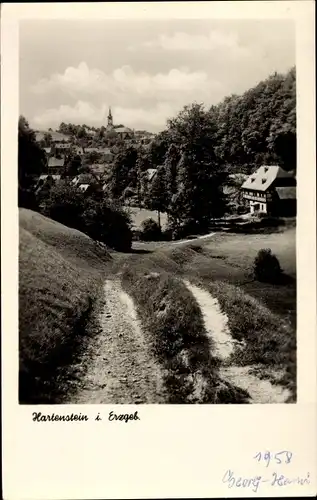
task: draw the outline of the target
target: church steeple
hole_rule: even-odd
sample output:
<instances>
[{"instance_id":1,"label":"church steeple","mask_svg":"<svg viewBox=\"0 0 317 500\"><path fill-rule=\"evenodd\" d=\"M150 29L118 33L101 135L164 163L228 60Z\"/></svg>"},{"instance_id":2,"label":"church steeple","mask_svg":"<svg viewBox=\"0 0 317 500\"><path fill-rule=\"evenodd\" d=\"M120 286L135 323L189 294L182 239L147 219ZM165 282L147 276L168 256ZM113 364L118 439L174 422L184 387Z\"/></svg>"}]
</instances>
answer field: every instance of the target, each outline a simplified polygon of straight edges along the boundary
<instances>
[{"instance_id":1,"label":"church steeple","mask_svg":"<svg viewBox=\"0 0 317 500\"><path fill-rule=\"evenodd\" d=\"M109 105L109 111L107 119L108 119L108 127L113 127L113 119L111 111L111 107Z\"/></svg>"}]
</instances>

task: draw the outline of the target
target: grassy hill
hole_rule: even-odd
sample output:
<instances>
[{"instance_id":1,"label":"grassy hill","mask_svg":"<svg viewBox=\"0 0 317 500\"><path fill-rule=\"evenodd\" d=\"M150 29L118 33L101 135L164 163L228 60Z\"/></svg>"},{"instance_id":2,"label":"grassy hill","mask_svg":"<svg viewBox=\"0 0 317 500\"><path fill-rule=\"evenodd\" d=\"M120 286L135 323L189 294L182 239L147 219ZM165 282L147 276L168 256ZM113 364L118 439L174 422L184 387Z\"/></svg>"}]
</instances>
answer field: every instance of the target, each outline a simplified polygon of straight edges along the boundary
<instances>
[{"instance_id":1,"label":"grassy hill","mask_svg":"<svg viewBox=\"0 0 317 500\"><path fill-rule=\"evenodd\" d=\"M76 351L79 338L90 329L86 326L92 319L93 307L99 297L107 262L111 259L110 254L85 235L73 229L68 228L37 213L24 209L20 209L19 218L20 225L19 258L19 319L20 341L20 365L19 392L20 402L35 403L46 398L48 403L54 396L54 387L60 371Z\"/></svg>"},{"instance_id":2,"label":"grassy hill","mask_svg":"<svg viewBox=\"0 0 317 500\"><path fill-rule=\"evenodd\" d=\"M200 342L204 337L199 310L193 306L193 298L188 295L184 289L182 279L186 279L210 292L219 302L221 308L228 318L228 324L232 335L236 340L245 342L245 349L231 359L234 364L241 366L251 366L260 378L269 378L273 384L277 382L274 373L282 373L279 383L291 391L293 402L296 398L296 280L295 229L290 229L287 233L250 236L219 234L214 239L197 241L181 246L170 246L140 255L132 255L130 264L126 263L122 273L123 286L133 297L147 323L148 329L155 332L154 344L158 355L168 360L173 347L180 350L188 344L190 351L195 345L193 339L199 330ZM252 278L252 263L258 249L269 246L276 252L285 271L285 281L278 285L260 283ZM205 352L193 353L195 362L206 364ZM211 360L211 388L217 377L217 368ZM239 402L239 394L232 393L231 387L230 402ZM223 403L230 397L222 391L220 399L214 402ZM168 332L175 332L174 340ZM166 338L175 345L166 344ZM169 311L164 316L161 311ZM166 345L165 352L161 350Z\"/></svg>"}]
</instances>

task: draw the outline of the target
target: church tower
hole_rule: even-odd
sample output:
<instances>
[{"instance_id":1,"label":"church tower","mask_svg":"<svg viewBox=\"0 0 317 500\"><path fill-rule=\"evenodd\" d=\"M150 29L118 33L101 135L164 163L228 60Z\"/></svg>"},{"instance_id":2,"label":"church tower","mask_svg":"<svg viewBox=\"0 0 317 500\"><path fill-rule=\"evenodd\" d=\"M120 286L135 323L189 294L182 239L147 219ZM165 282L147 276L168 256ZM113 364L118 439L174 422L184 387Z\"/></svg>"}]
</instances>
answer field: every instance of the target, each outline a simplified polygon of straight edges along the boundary
<instances>
[{"instance_id":1,"label":"church tower","mask_svg":"<svg viewBox=\"0 0 317 500\"><path fill-rule=\"evenodd\" d=\"M108 119L107 129L108 128L113 128L113 119L111 111L111 107L109 107L109 111L107 119Z\"/></svg>"}]
</instances>

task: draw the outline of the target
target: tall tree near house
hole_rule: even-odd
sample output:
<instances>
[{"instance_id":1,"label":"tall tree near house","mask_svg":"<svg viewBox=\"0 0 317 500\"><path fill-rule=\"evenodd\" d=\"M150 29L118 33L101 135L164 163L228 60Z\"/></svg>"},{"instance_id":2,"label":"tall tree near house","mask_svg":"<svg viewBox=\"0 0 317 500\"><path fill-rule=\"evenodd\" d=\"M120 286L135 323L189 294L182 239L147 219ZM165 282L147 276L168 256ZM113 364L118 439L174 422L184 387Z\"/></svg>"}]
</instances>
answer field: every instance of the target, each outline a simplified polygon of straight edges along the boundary
<instances>
[{"instance_id":1,"label":"tall tree near house","mask_svg":"<svg viewBox=\"0 0 317 500\"><path fill-rule=\"evenodd\" d=\"M121 149L116 156L113 163L111 174L109 181L110 185L110 190L112 194L113 198L120 198L124 192L125 188L129 186L134 187L135 180L136 178L135 174L137 157L137 150L132 146L128 146Z\"/></svg>"},{"instance_id":2,"label":"tall tree near house","mask_svg":"<svg viewBox=\"0 0 317 500\"><path fill-rule=\"evenodd\" d=\"M187 227L189 231L203 230L207 228L212 217L222 215L224 208L224 201L221 194L221 185L223 181L221 174L221 167L215 154L216 130L215 123L204 109L202 104L195 103L190 106L185 106L175 119L168 121L168 129L171 140L177 148L181 157L177 167L177 190L172 197L168 209L169 219L174 227L180 226Z\"/></svg>"},{"instance_id":3,"label":"tall tree near house","mask_svg":"<svg viewBox=\"0 0 317 500\"><path fill-rule=\"evenodd\" d=\"M142 201L146 201L147 192L149 187L147 170L152 167L151 156L148 151L147 151L142 148L138 148L137 150L136 169L135 167L136 177L136 183L138 204L141 209Z\"/></svg>"},{"instance_id":4,"label":"tall tree near house","mask_svg":"<svg viewBox=\"0 0 317 500\"><path fill-rule=\"evenodd\" d=\"M172 143L169 147L166 153L165 158L164 165L166 180L166 188L168 192L171 198L177 191L177 168L180 158L180 154L178 150L176 145Z\"/></svg>"},{"instance_id":5,"label":"tall tree near house","mask_svg":"<svg viewBox=\"0 0 317 500\"><path fill-rule=\"evenodd\" d=\"M161 230L161 213L166 211L168 206L169 200L169 194L167 188L166 175L165 168L162 166L158 167L157 171L150 183L148 190L146 194L146 205L149 209L157 211L158 215L158 225Z\"/></svg>"},{"instance_id":6,"label":"tall tree near house","mask_svg":"<svg viewBox=\"0 0 317 500\"><path fill-rule=\"evenodd\" d=\"M155 166L160 165L164 163L165 156L170 145L170 139L168 130L164 130L157 135L152 141L149 146L148 152L150 159L152 165Z\"/></svg>"},{"instance_id":7,"label":"tall tree near house","mask_svg":"<svg viewBox=\"0 0 317 500\"><path fill-rule=\"evenodd\" d=\"M75 176L79 174L81 170L82 162L80 155L72 154L71 155L70 154L66 160L65 165L66 176Z\"/></svg>"},{"instance_id":8,"label":"tall tree near house","mask_svg":"<svg viewBox=\"0 0 317 500\"><path fill-rule=\"evenodd\" d=\"M296 154L297 152L296 143L296 73L295 68L292 68L286 76L276 94L276 100L279 104L276 111L276 116L270 127L269 135L267 138L267 142L269 150L274 153L285 170L296 170Z\"/></svg>"}]
</instances>

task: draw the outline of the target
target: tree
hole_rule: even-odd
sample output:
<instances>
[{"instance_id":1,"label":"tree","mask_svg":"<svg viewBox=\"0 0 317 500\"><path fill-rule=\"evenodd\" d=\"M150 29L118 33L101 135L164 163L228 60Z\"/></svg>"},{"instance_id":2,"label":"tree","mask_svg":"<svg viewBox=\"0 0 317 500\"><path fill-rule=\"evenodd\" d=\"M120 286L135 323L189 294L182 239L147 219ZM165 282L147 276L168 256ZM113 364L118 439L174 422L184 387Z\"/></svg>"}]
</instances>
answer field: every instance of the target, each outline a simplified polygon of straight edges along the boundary
<instances>
[{"instance_id":1,"label":"tree","mask_svg":"<svg viewBox=\"0 0 317 500\"><path fill-rule=\"evenodd\" d=\"M178 150L175 144L171 144L168 149L165 156L164 167L166 178L166 188L168 192L171 198L177 191L177 167L180 159L180 155Z\"/></svg>"},{"instance_id":2,"label":"tree","mask_svg":"<svg viewBox=\"0 0 317 500\"><path fill-rule=\"evenodd\" d=\"M66 175L70 176L74 176L78 175L81 171L82 161L80 156L76 154L70 154L66 160L65 165L65 167Z\"/></svg>"},{"instance_id":3,"label":"tree","mask_svg":"<svg viewBox=\"0 0 317 500\"><path fill-rule=\"evenodd\" d=\"M161 231L161 227L151 218L147 218L149 219L144 220L141 225L141 239L144 241L156 241L160 240L162 235Z\"/></svg>"},{"instance_id":4,"label":"tree","mask_svg":"<svg viewBox=\"0 0 317 500\"><path fill-rule=\"evenodd\" d=\"M18 176L19 198L19 206L23 206L29 208L35 208L36 205L34 192L36 183L39 176L45 169L46 165L46 158L45 153L36 142L35 133L30 127L26 119L22 116L20 116L18 124Z\"/></svg>"},{"instance_id":5,"label":"tree","mask_svg":"<svg viewBox=\"0 0 317 500\"><path fill-rule=\"evenodd\" d=\"M296 71L294 67L285 75L275 73L240 96L234 95L227 97L220 103L210 109L210 116L215 119L217 131L215 152L222 163L236 169L244 169L248 174L257 166L264 164L280 163L287 169L292 170L296 168Z\"/></svg>"},{"instance_id":6,"label":"tree","mask_svg":"<svg viewBox=\"0 0 317 500\"><path fill-rule=\"evenodd\" d=\"M61 133L67 134L68 132L68 127L63 121L59 126L58 131Z\"/></svg>"},{"instance_id":7,"label":"tree","mask_svg":"<svg viewBox=\"0 0 317 500\"><path fill-rule=\"evenodd\" d=\"M85 127L83 126L79 126L77 130L77 131L76 135L78 139L83 139L87 137L87 132Z\"/></svg>"},{"instance_id":8,"label":"tree","mask_svg":"<svg viewBox=\"0 0 317 500\"><path fill-rule=\"evenodd\" d=\"M135 147L131 146L126 146L119 151L116 156L113 163L111 175L109 180L110 184L110 189L111 193L114 198L120 198L127 187L136 187L137 183L136 167L137 155L137 151Z\"/></svg>"},{"instance_id":9,"label":"tree","mask_svg":"<svg viewBox=\"0 0 317 500\"><path fill-rule=\"evenodd\" d=\"M87 234L94 239L105 243L116 250L125 252L130 250L132 242L131 220L129 214L119 205L104 198L100 200L89 198L85 200L85 207L82 215L82 219L86 234Z\"/></svg>"},{"instance_id":10,"label":"tree","mask_svg":"<svg viewBox=\"0 0 317 500\"><path fill-rule=\"evenodd\" d=\"M255 258L254 263L254 275L257 280L264 282L277 283L281 277L282 271L280 264L276 256L272 253L271 249L261 249Z\"/></svg>"},{"instance_id":11,"label":"tree","mask_svg":"<svg viewBox=\"0 0 317 500\"><path fill-rule=\"evenodd\" d=\"M67 180L64 180L52 186L48 196L42 200L42 205L41 210L43 214L67 226L80 230L84 230L81 217L84 207L84 196L73 183Z\"/></svg>"},{"instance_id":12,"label":"tree","mask_svg":"<svg viewBox=\"0 0 317 500\"><path fill-rule=\"evenodd\" d=\"M164 167L160 166L157 170L152 180L149 184L148 190L146 194L145 201L146 206L150 209L158 211L158 223L159 229L161 232L161 221L160 216L162 212L165 212L168 207L169 199L167 188L166 177L166 173Z\"/></svg>"},{"instance_id":13,"label":"tree","mask_svg":"<svg viewBox=\"0 0 317 500\"><path fill-rule=\"evenodd\" d=\"M180 226L187 227L188 231L201 231L208 228L211 218L222 215L224 210L224 201L220 190L223 180L222 171L215 153L215 141L216 127L209 114L205 112L202 105L196 103L190 106L185 106L175 119L168 122L170 136L180 155L180 159L175 170L177 170L176 177L177 190L172 196L168 208L169 221L174 229L178 230Z\"/></svg>"},{"instance_id":14,"label":"tree","mask_svg":"<svg viewBox=\"0 0 317 500\"><path fill-rule=\"evenodd\" d=\"M98 192L88 197L83 193L67 179L58 183L52 185L41 204L41 212L45 215L67 226L80 230L95 240L100 241L119 251L129 251L131 247L132 241L131 220L129 214L121 207L117 204L113 203L98 195Z\"/></svg>"},{"instance_id":15,"label":"tree","mask_svg":"<svg viewBox=\"0 0 317 500\"><path fill-rule=\"evenodd\" d=\"M137 196L139 208L142 206L142 202L146 202L149 185L148 173L148 169L152 168L151 157L150 153L146 150L141 147L137 148L137 156L135 168L134 172L135 174L135 183L137 191Z\"/></svg>"},{"instance_id":16,"label":"tree","mask_svg":"<svg viewBox=\"0 0 317 500\"><path fill-rule=\"evenodd\" d=\"M164 163L165 157L168 149L171 143L168 130L164 130L157 135L152 141L149 146L148 152L150 158L151 164L155 167Z\"/></svg>"}]
</instances>

